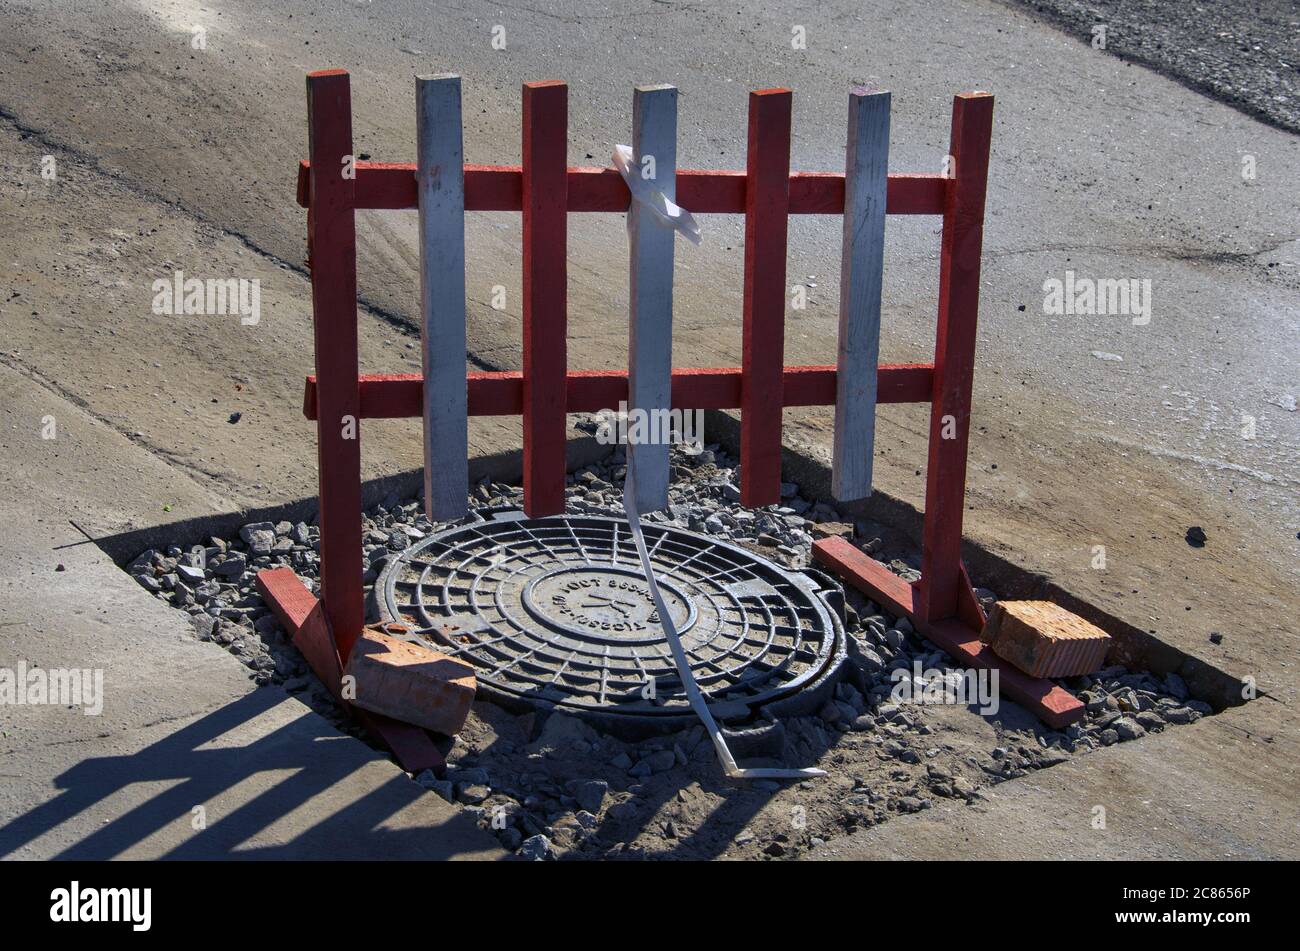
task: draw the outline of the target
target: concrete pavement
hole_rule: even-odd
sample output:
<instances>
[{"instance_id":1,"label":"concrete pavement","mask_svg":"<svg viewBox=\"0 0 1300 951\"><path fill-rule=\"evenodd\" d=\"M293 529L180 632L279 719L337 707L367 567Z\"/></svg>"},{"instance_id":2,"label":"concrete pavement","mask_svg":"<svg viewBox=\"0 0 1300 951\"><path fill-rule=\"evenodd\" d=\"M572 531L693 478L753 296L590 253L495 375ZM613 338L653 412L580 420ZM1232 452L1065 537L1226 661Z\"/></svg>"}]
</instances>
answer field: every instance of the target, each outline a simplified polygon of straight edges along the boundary
<instances>
[{"instance_id":1,"label":"concrete pavement","mask_svg":"<svg viewBox=\"0 0 1300 951\"><path fill-rule=\"evenodd\" d=\"M1202 720L1196 724L1103 749L1083 757L985 790L985 798L975 806L947 800L922 813L894 817L888 822L827 843L808 855L813 860L941 859L1037 860L1192 860L1294 859L1300 852L1300 806L1294 794L1300 780L1296 716L1287 706L1267 700Z\"/></svg>"},{"instance_id":2,"label":"concrete pavement","mask_svg":"<svg viewBox=\"0 0 1300 951\"><path fill-rule=\"evenodd\" d=\"M71 668L103 671L102 712L92 716L76 705L0 705L0 858L498 858L504 855L494 838L476 828L469 816L416 785L384 755L338 730L278 687L255 688L245 669L216 644L196 641L187 618L163 605L134 583L69 523L94 518L153 518L159 497L176 498L178 507L194 512L222 500L48 390L6 367L0 367L0 452L5 460L0 517L0 668ZM54 419L54 439L31 438Z\"/></svg>"}]
</instances>

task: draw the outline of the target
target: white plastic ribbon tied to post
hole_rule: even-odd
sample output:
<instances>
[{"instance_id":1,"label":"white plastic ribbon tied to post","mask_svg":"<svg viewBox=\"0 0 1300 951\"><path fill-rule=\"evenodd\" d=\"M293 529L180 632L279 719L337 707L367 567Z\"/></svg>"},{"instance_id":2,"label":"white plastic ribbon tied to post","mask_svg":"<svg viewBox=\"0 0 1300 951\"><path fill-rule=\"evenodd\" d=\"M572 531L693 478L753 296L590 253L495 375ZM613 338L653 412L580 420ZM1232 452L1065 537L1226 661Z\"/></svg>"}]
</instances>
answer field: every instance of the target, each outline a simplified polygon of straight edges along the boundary
<instances>
[{"instance_id":1,"label":"white plastic ribbon tied to post","mask_svg":"<svg viewBox=\"0 0 1300 951\"><path fill-rule=\"evenodd\" d=\"M635 166L633 150L629 146L617 144L613 154L613 161L629 189L633 201L637 202L650 212L654 220L665 226L676 230L697 246L701 240L700 230L690 212L669 200L662 190L657 187L654 180L645 178Z\"/></svg>"}]
</instances>

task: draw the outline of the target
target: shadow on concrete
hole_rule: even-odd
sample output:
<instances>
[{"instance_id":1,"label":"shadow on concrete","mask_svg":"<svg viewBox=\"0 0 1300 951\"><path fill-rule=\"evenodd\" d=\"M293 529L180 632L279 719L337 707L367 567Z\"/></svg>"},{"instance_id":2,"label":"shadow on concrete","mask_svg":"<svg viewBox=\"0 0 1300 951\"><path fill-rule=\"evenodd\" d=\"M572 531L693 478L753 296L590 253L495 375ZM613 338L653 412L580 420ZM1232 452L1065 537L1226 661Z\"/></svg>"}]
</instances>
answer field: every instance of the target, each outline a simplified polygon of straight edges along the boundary
<instances>
[{"instance_id":1,"label":"shadow on concrete","mask_svg":"<svg viewBox=\"0 0 1300 951\"><path fill-rule=\"evenodd\" d=\"M307 711L241 743L239 735L286 700L280 690L263 688L234 701L130 755L85 758L53 781L60 793L0 827L0 857L7 857L49 832L75 841L50 856L59 859L102 860L121 857L141 845L140 853L171 859L440 859L497 849L495 840L477 828L469 815L446 806L386 764L384 757L334 730ZM141 783L171 784L150 796L128 788ZM196 805L206 808L206 826L198 831L191 827Z\"/></svg>"}]
</instances>

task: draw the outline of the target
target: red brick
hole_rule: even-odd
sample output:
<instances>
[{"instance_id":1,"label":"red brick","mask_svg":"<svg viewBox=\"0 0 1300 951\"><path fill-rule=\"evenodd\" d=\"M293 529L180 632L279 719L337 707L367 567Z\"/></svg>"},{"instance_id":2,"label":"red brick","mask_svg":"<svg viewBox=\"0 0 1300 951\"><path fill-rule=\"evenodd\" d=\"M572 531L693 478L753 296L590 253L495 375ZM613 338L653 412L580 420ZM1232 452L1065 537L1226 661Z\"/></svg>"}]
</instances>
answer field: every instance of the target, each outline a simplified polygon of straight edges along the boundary
<instances>
[{"instance_id":1,"label":"red brick","mask_svg":"<svg viewBox=\"0 0 1300 951\"><path fill-rule=\"evenodd\" d=\"M1033 677L1055 678L1088 674L1102 667L1112 639L1105 631L1061 607L1049 601L1002 601L995 604L979 638L998 656Z\"/></svg>"},{"instance_id":2,"label":"red brick","mask_svg":"<svg viewBox=\"0 0 1300 951\"><path fill-rule=\"evenodd\" d=\"M357 707L443 734L454 735L462 728L475 696L476 680L472 666L427 647L411 643L389 635L374 625L365 629L357 640L344 672L355 679L355 696L351 700Z\"/></svg>"}]
</instances>

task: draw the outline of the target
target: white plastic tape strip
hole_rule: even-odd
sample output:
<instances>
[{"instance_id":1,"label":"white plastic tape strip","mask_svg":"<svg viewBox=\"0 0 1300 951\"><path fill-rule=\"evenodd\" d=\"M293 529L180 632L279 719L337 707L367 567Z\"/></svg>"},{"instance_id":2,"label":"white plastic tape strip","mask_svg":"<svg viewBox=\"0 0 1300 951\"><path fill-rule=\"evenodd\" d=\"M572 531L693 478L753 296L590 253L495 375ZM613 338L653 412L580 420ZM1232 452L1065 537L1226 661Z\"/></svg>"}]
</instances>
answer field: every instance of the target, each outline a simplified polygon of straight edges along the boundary
<instances>
[{"instance_id":1,"label":"white plastic tape strip","mask_svg":"<svg viewBox=\"0 0 1300 951\"><path fill-rule=\"evenodd\" d=\"M675 229L697 246L701 240L700 230L691 214L667 198L663 191L655 187L654 179L645 179L639 170L634 167L634 155L631 147L619 144L615 146L613 161L628 187L633 199L649 209L655 219L667 227Z\"/></svg>"},{"instance_id":2,"label":"white plastic tape strip","mask_svg":"<svg viewBox=\"0 0 1300 951\"><path fill-rule=\"evenodd\" d=\"M725 774L730 778L747 779L803 779L828 775L821 769L743 768L738 766L694 678L674 623L660 592L651 564L641 528L635 500L635 467L632 454L628 453L624 495L624 503L634 541L656 610L670 647L674 662L691 706L708 731Z\"/></svg>"}]
</instances>

